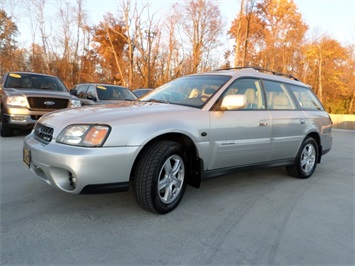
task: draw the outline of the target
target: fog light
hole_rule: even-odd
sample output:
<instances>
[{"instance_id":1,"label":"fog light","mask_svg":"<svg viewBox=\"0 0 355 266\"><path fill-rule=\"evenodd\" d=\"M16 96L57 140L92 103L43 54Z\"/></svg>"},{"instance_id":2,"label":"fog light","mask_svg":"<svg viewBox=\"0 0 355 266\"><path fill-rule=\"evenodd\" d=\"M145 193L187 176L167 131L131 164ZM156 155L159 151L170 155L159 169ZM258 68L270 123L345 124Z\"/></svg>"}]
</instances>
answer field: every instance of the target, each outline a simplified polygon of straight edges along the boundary
<instances>
[{"instance_id":1,"label":"fog light","mask_svg":"<svg viewBox=\"0 0 355 266\"><path fill-rule=\"evenodd\" d=\"M76 178L71 174L73 173L69 173L69 182L71 186L75 189L76 185Z\"/></svg>"},{"instance_id":2,"label":"fog light","mask_svg":"<svg viewBox=\"0 0 355 266\"><path fill-rule=\"evenodd\" d=\"M20 116L11 116L11 120L15 122L25 122L26 121L26 117Z\"/></svg>"}]
</instances>

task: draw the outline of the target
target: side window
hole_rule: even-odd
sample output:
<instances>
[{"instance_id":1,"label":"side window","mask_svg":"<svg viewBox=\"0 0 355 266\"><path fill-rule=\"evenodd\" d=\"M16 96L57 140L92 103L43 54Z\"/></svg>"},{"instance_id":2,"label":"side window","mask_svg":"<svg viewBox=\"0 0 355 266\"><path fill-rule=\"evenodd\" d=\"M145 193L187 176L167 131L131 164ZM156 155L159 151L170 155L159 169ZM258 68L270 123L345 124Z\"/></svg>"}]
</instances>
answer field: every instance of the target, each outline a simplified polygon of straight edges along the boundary
<instances>
[{"instance_id":1,"label":"side window","mask_svg":"<svg viewBox=\"0 0 355 266\"><path fill-rule=\"evenodd\" d=\"M87 91L87 97L88 99L92 99L96 101L97 97L96 94L96 90L95 86L91 85L90 85Z\"/></svg>"},{"instance_id":2,"label":"side window","mask_svg":"<svg viewBox=\"0 0 355 266\"><path fill-rule=\"evenodd\" d=\"M247 99L247 106L243 109L265 109L265 105L264 96L262 92L260 81L255 79L237 79L236 81L231 84L225 92L224 95L239 94L245 95Z\"/></svg>"},{"instance_id":3,"label":"side window","mask_svg":"<svg viewBox=\"0 0 355 266\"><path fill-rule=\"evenodd\" d=\"M84 98L86 97L86 93L85 93L87 86L88 85L80 85L75 87L74 86L74 90L76 87L77 91L77 96L80 98Z\"/></svg>"},{"instance_id":4,"label":"side window","mask_svg":"<svg viewBox=\"0 0 355 266\"><path fill-rule=\"evenodd\" d=\"M272 81L263 81L264 87L266 93L267 103L268 109L275 110L289 110L296 109L296 105L294 103L287 90L285 85L284 84Z\"/></svg>"},{"instance_id":5,"label":"side window","mask_svg":"<svg viewBox=\"0 0 355 266\"><path fill-rule=\"evenodd\" d=\"M291 90L295 97L298 101L300 105L303 109L318 110L324 110L322 105L318 99L312 91L308 88L291 85L289 85L290 90Z\"/></svg>"}]
</instances>

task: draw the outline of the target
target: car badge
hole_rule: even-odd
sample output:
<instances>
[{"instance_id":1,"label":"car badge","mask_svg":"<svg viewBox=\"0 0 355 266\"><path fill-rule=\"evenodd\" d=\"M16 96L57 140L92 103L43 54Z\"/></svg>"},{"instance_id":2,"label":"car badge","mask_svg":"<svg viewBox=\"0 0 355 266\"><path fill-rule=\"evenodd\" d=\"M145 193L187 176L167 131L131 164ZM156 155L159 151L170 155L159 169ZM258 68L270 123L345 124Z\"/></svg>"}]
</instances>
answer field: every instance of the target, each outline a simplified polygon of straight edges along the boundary
<instances>
[{"instance_id":1,"label":"car badge","mask_svg":"<svg viewBox=\"0 0 355 266\"><path fill-rule=\"evenodd\" d=\"M48 106L56 105L55 104L55 102L51 101L45 101L44 104Z\"/></svg>"}]
</instances>

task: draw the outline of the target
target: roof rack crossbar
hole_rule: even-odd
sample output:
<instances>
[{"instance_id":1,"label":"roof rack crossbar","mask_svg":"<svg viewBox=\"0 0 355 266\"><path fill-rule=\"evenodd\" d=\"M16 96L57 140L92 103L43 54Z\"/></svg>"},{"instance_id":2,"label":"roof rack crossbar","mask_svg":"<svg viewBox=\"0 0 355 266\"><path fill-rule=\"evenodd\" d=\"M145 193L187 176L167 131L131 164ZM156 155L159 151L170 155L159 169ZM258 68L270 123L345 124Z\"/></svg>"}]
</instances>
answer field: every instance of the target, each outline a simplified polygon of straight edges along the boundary
<instances>
[{"instance_id":1,"label":"roof rack crossbar","mask_svg":"<svg viewBox=\"0 0 355 266\"><path fill-rule=\"evenodd\" d=\"M301 81L292 75L291 74L287 74L270 70L254 66L240 66L238 67L227 68L221 69L217 69L213 71L217 71L230 70L236 69L234 70L245 69L252 69L256 71L272 73L273 75L282 76L292 79L296 80L297 81Z\"/></svg>"}]
</instances>

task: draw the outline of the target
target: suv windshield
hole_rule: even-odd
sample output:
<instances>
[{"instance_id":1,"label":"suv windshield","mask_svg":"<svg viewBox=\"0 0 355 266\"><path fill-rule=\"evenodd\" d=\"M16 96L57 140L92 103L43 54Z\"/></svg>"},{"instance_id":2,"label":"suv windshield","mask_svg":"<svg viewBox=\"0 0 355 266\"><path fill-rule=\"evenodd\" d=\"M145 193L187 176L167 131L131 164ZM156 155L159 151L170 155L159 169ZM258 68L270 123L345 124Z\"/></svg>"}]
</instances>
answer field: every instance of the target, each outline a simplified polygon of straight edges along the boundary
<instances>
[{"instance_id":1,"label":"suv windshield","mask_svg":"<svg viewBox=\"0 0 355 266\"><path fill-rule=\"evenodd\" d=\"M5 88L28 89L37 89L46 90L61 91L66 92L68 91L64 84L56 77L49 76L39 75L28 73L10 73L4 85Z\"/></svg>"},{"instance_id":2,"label":"suv windshield","mask_svg":"<svg viewBox=\"0 0 355 266\"><path fill-rule=\"evenodd\" d=\"M176 79L156 89L149 94L144 96L139 100L146 101L170 103L189 106L198 108L202 107L207 100L221 87L231 78L230 76L216 75L194 75Z\"/></svg>"}]
</instances>

